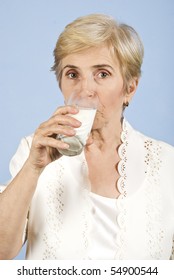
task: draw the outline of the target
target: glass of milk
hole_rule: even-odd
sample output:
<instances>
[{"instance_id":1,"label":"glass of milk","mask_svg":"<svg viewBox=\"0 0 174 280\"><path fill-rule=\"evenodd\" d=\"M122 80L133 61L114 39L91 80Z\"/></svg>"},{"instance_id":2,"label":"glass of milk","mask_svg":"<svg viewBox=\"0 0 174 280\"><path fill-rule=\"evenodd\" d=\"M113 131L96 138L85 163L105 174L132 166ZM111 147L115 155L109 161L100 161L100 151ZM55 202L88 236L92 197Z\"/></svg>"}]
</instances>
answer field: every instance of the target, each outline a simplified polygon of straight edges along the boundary
<instances>
[{"instance_id":1,"label":"glass of milk","mask_svg":"<svg viewBox=\"0 0 174 280\"><path fill-rule=\"evenodd\" d=\"M66 101L65 102L66 105L70 105L75 106L80 110L77 114L68 114L82 123L80 127L75 129L76 133L75 136L71 136L59 135L56 138L64 142L69 144L69 148L67 149L58 149L59 151L62 155L71 156L75 156L80 154L85 146L93 125L94 119L96 114L98 103L98 97L96 93L92 91L87 90L85 91L76 91L71 94L70 98Z\"/></svg>"}]
</instances>

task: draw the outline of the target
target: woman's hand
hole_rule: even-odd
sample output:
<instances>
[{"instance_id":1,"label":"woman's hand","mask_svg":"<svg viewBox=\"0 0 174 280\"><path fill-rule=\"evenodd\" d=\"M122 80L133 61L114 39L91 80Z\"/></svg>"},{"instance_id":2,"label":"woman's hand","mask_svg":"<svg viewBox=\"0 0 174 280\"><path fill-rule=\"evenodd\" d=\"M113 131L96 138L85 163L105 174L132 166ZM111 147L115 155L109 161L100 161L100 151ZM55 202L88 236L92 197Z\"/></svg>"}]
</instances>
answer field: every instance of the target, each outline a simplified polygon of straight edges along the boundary
<instances>
[{"instance_id":1,"label":"woman's hand","mask_svg":"<svg viewBox=\"0 0 174 280\"><path fill-rule=\"evenodd\" d=\"M74 115L78 113L78 109L76 107L68 106L59 107L51 118L45 122L41 124L35 132L32 143L30 154L28 160L27 160L31 167L40 172L45 167L51 162L61 157L61 155L58 151L58 149L68 149L69 145L65 143L60 140L56 139L57 134L63 134L61 135L72 136L76 134L74 128L80 127L81 123L77 120L67 114L74 114Z\"/></svg>"},{"instance_id":2,"label":"woman's hand","mask_svg":"<svg viewBox=\"0 0 174 280\"><path fill-rule=\"evenodd\" d=\"M0 230L0 252L0 259L12 259L17 255L22 246L22 239L27 216L33 195L36 189L38 179L44 167L54 160L61 156L57 149L60 148L68 148L68 145L56 139L57 134L61 134L69 136L73 136L75 133L74 128L80 127L81 123L74 118L76 113L78 113L78 109L71 106L65 106L57 109L57 110L51 118L39 126L34 135L29 156L27 160L17 175L12 180L4 191L0 196L0 213L4 213L0 217L0 226L3 225L3 231ZM68 115L70 114L74 115L74 117Z\"/></svg>"}]
</instances>

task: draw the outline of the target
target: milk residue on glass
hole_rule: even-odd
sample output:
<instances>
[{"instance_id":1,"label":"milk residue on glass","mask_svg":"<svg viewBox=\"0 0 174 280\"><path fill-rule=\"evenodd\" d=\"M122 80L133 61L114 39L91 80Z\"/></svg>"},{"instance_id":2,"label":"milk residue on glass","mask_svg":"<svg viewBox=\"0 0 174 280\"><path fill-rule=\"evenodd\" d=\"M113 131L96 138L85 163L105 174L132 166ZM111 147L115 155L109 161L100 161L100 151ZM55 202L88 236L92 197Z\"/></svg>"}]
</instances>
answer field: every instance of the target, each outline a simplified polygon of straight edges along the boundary
<instances>
[{"instance_id":1,"label":"milk residue on glass","mask_svg":"<svg viewBox=\"0 0 174 280\"><path fill-rule=\"evenodd\" d=\"M81 153L85 145L90 133L92 127L96 112L96 109L86 108L79 108L79 112L75 115L69 115L72 116L81 122L82 124L80 127L75 129L76 133L75 136L68 137L70 136L59 135L58 138L59 139L64 142L70 145L68 149L59 149L59 152L63 155L69 156L73 156L77 155Z\"/></svg>"}]
</instances>

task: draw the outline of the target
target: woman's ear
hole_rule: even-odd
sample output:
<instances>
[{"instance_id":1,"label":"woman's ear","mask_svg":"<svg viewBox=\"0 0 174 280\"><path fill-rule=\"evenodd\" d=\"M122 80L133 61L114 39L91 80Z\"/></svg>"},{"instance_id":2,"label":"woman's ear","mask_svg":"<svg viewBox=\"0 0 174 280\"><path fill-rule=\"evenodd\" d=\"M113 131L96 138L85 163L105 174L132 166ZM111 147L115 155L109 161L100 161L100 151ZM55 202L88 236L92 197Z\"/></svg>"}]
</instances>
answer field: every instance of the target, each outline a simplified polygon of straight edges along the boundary
<instances>
[{"instance_id":1,"label":"woman's ear","mask_svg":"<svg viewBox=\"0 0 174 280\"><path fill-rule=\"evenodd\" d=\"M129 103L134 95L136 91L138 86L139 80L138 78L133 78L128 84L127 90L125 96L125 102L128 102Z\"/></svg>"}]
</instances>

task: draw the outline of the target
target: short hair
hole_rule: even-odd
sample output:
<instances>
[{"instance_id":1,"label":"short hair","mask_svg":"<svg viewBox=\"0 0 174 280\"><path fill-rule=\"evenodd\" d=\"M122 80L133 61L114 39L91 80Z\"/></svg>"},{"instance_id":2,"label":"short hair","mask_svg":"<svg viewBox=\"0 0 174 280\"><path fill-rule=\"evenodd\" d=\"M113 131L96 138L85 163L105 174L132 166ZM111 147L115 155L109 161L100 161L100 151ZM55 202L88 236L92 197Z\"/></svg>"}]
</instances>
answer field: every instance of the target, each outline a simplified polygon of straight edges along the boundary
<instances>
[{"instance_id":1,"label":"short hair","mask_svg":"<svg viewBox=\"0 0 174 280\"><path fill-rule=\"evenodd\" d=\"M143 45L139 36L135 30L131 26L122 23L118 23L115 19L110 16L102 14L91 14L78 18L71 23L66 26L64 30L60 35L56 44L54 51L54 64L52 69L55 73L60 85L61 83L61 63L62 59L68 55L73 53L77 53L88 49L92 47L98 47L104 44L110 48L112 54L118 59L121 73L124 81L124 85L127 86L128 82L133 78L139 78L141 75L141 66L143 61L144 51Z\"/></svg>"}]
</instances>

